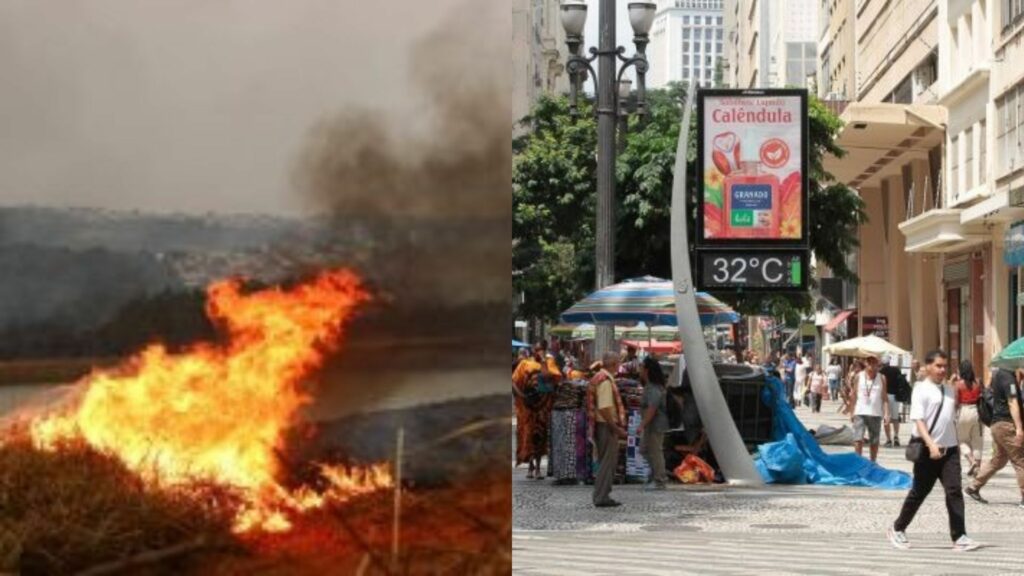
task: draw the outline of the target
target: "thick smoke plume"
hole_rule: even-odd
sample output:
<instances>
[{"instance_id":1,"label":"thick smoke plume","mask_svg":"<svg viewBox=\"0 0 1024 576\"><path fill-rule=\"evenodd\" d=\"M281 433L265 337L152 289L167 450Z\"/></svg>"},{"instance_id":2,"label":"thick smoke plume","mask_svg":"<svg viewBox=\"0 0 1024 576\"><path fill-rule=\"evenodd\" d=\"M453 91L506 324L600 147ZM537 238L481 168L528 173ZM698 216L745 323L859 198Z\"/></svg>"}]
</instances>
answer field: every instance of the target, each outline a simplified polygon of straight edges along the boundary
<instances>
[{"instance_id":1,"label":"thick smoke plume","mask_svg":"<svg viewBox=\"0 0 1024 576\"><path fill-rule=\"evenodd\" d=\"M511 15L506 6L492 2L467 2L446 19L437 30L413 45L410 73L417 88L413 119L392 110L349 109L314 126L297 166L296 183L302 191L336 217L338 229L358 223L369 224L377 240L371 268L386 289L440 304L459 305L471 302L495 302L507 306L511 299L511 105L507 38L511 38Z\"/></svg>"},{"instance_id":2,"label":"thick smoke plume","mask_svg":"<svg viewBox=\"0 0 1024 576\"><path fill-rule=\"evenodd\" d=\"M414 123L382 110L349 110L316 126L299 164L298 178L300 187L339 215L456 219L510 219L511 206L511 87L508 75L509 11L498 2L468 2L437 31L416 44L411 58L412 74L419 92L413 95L420 121Z\"/></svg>"},{"instance_id":3,"label":"thick smoke plume","mask_svg":"<svg viewBox=\"0 0 1024 576\"><path fill-rule=\"evenodd\" d=\"M340 238L349 230L361 231L349 258L369 280L378 298L352 326L340 359L328 366L326 381L359 383L324 387L314 407L320 420L392 399L413 398L419 405L454 397L506 393L511 293L511 88L508 43L511 36L511 10L497 2L464 2L432 33L414 43L409 57L413 112L379 108L346 109L315 124L295 166L294 182L303 195L331 214ZM366 458L390 453L395 435L384 420L373 418L374 428L355 433L325 434L332 439L358 438ZM493 409L480 412L449 407L442 410L451 426L469 417L495 417ZM400 416L409 431L428 416ZM485 370L495 372L497 377L480 377ZM498 435L500 448L508 435Z\"/></svg>"}]
</instances>

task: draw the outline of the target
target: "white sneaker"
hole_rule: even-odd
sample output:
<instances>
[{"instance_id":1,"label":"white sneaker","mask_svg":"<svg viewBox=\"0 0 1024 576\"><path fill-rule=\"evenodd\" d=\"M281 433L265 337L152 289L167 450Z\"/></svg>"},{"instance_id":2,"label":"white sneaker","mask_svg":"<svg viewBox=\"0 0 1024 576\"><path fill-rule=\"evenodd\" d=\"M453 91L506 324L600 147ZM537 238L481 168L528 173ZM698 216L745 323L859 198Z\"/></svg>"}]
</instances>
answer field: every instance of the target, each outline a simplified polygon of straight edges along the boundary
<instances>
[{"instance_id":1,"label":"white sneaker","mask_svg":"<svg viewBox=\"0 0 1024 576\"><path fill-rule=\"evenodd\" d=\"M909 542L904 531L896 531L891 525L887 530L887 536L890 542L895 548L904 550L912 548Z\"/></svg>"},{"instance_id":2,"label":"white sneaker","mask_svg":"<svg viewBox=\"0 0 1024 576\"><path fill-rule=\"evenodd\" d=\"M980 544L974 541L965 535L963 535L953 544L953 550L963 552L972 551L980 547Z\"/></svg>"}]
</instances>

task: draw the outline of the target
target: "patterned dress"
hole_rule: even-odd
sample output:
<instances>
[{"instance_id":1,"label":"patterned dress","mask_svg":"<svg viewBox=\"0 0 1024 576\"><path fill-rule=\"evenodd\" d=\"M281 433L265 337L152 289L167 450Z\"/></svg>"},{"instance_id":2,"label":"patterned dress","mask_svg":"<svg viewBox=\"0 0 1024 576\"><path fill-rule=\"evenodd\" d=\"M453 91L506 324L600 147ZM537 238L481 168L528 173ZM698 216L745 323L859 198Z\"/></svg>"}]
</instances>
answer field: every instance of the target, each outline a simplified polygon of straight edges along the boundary
<instances>
[{"instance_id":1,"label":"patterned dress","mask_svg":"<svg viewBox=\"0 0 1024 576\"><path fill-rule=\"evenodd\" d=\"M554 389L562 378L552 358L545 359L549 373L544 375L540 362L531 357L519 363L513 375L513 385L520 394L515 395L515 407L517 419L517 441L516 464L528 463L532 459L538 459L547 454L549 442L548 438Z\"/></svg>"}]
</instances>

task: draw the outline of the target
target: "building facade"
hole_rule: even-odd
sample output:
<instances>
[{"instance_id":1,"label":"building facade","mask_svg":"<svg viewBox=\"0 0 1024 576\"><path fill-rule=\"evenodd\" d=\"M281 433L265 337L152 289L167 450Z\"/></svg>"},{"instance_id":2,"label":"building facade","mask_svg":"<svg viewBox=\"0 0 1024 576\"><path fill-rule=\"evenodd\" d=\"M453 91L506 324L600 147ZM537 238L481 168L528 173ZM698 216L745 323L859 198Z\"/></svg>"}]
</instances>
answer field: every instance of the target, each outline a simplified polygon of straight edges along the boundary
<instances>
[{"instance_id":1,"label":"building facade","mask_svg":"<svg viewBox=\"0 0 1024 576\"><path fill-rule=\"evenodd\" d=\"M568 76L564 66L567 56L567 49L565 45L565 33L560 21L560 2L556 0L514 0L513 11L513 117L517 122L527 115L533 102L543 93L563 93L569 90Z\"/></svg>"},{"instance_id":2,"label":"building facade","mask_svg":"<svg viewBox=\"0 0 1024 576\"><path fill-rule=\"evenodd\" d=\"M721 64L724 42L723 0L657 0L658 9L650 34L651 40L647 50L650 66L647 83L651 88L662 88L673 82L695 83L707 88L720 85Z\"/></svg>"},{"instance_id":3,"label":"building facade","mask_svg":"<svg viewBox=\"0 0 1024 576\"><path fill-rule=\"evenodd\" d=\"M724 84L736 88L761 88L806 87L809 79L815 75L817 68L817 16L818 0L779 0L775 2L752 0L727 0L725 8L726 35Z\"/></svg>"},{"instance_id":4,"label":"building facade","mask_svg":"<svg viewBox=\"0 0 1024 576\"><path fill-rule=\"evenodd\" d=\"M856 95L841 116L847 123L837 143L849 152L846 158L825 164L840 180L857 189L867 205L870 222L860 230L860 286L856 309L847 315L854 333L863 333L879 319L885 320L890 341L919 355L936 346L949 350L952 362L971 360L978 375L987 375L988 359L1021 333L1020 265L1024 260L1024 178L1023 127L1021 112L1024 83L1024 18L1019 0L909 0L884 2L858 1L854 22Z\"/></svg>"},{"instance_id":5,"label":"building facade","mask_svg":"<svg viewBox=\"0 0 1024 576\"><path fill-rule=\"evenodd\" d=\"M856 23L855 0L821 0L818 9L818 44L819 64L815 82L818 96L823 99L848 101L856 99L856 76L855 72L856 56L854 30ZM856 0L862 4L868 4L863 0Z\"/></svg>"}]
</instances>

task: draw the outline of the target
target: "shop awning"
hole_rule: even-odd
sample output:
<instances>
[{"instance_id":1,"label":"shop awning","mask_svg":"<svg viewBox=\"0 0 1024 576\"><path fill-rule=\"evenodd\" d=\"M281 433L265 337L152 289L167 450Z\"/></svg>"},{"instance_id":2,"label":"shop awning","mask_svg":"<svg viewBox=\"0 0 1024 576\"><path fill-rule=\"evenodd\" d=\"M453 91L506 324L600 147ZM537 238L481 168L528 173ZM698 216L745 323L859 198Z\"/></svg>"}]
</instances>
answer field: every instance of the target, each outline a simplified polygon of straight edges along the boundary
<instances>
[{"instance_id":1,"label":"shop awning","mask_svg":"<svg viewBox=\"0 0 1024 576\"><path fill-rule=\"evenodd\" d=\"M832 320L827 323L824 328L825 331L830 332L835 330L856 311L854 308L849 310L844 310L835 315Z\"/></svg>"},{"instance_id":2,"label":"shop awning","mask_svg":"<svg viewBox=\"0 0 1024 576\"><path fill-rule=\"evenodd\" d=\"M842 159L827 155L824 159L824 168L835 176L838 181L855 188L880 186L881 178L901 175L900 167L913 159L926 159L929 150L942 143L948 113L944 107L932 105L851 103L840 115L845 124L835 143L847 152Z\"/></svg>"}]
</instances>

